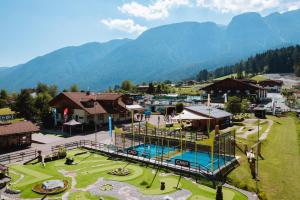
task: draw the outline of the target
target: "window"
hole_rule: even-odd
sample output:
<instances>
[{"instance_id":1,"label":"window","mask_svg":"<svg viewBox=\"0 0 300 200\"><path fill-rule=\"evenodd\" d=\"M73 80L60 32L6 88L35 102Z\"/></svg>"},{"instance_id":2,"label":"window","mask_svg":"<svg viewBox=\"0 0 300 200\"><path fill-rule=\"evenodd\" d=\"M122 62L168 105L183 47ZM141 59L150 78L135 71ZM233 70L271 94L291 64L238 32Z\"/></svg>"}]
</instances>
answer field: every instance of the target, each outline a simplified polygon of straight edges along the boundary
<instances>
[{"instance_id":1,"label":"window","mask_svg":"<svg viewBox=\"0 0 300 200\"><path fill-rule=\"evenodd\" d=\"M98 120L103 121L104 119L104 115L103 114L99 114L98 116Z\"/></svg>"}]
</instances>

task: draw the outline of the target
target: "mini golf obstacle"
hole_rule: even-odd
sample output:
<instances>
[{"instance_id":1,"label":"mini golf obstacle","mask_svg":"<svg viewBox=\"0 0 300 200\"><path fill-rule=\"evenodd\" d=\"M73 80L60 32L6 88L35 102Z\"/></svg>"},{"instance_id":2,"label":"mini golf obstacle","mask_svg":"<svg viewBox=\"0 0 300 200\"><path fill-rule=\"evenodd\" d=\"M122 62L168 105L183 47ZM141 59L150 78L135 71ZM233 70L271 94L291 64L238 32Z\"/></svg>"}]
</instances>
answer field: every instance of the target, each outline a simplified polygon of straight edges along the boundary
<instances>
[{"instance_id":1,"label":"mini golf obstacle","mask_svg":"<svg viewBox=\"0 0 300 200\"><path fill-rule=\"evenodd\" d=\"M64 192L68 187L68 181L66 180L50 180L46 181L43 181L45 182L35 185L32 189L33 191L39 194L43 194L50 195L58 194Z\"/></svg>"}]
</instances>

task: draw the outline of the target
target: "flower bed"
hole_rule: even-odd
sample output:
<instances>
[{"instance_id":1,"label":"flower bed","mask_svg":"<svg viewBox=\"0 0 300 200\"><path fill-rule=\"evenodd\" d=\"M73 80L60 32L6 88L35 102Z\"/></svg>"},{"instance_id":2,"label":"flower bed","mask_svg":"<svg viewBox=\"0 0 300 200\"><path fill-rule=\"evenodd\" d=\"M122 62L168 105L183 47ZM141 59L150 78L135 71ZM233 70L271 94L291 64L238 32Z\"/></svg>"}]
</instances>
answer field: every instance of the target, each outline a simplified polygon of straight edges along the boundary
<instances>
[{"instance_id":1,"label":"flower bed","mask_svg":"<svg viewBox=\"0 0 300 200\"><path fill-rule=\"evenodd\" d=\"M125 176L131 174L131 173L128 169L124 168L118 168L113 170L107 173L111 175L121 176Z\"/></svg>"}]
</instances>

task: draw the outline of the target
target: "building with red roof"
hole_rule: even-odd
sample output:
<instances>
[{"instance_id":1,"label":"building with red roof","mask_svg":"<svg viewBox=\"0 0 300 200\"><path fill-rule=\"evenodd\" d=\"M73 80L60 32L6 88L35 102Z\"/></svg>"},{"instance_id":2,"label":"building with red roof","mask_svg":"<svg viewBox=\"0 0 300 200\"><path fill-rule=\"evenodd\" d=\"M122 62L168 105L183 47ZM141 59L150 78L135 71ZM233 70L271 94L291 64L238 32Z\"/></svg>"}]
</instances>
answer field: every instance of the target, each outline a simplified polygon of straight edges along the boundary
<instances>
[{"instance_id":1,"label":"building with red roof","mask_svg":"<svg viewBox=\"0 0 300 200\"><path fill-rule=\"evenodd\" d=\"M0 123L0 149L6 149L4 150L15 148L21 148L30 146L32 141L31 140L32 133L40 131L39 130L39 129L36 125L29 121L18 121L20 122L8 123Z\"/></svg>"},{"instance_id":2,"label":"building with red roof","mask_svg":"<svg viewBox=\"0 0 300 200\"><path fill-rule=\"evenodd\" d=\"M118 123L126 121L129 121L131 117L130 112L126 109L126 105L132 104L132 101L127 97L122 94L118 93L102 93L80 92L62 92L53 99L49 103L51 107L55 109L56 124L60 125L67 121L73 119L82 124L88 125L89 124L94 126L95 122L98 127L102 127L108 123L108 118L110 115L113 119L114 123ZM67 112L64 116L64 111Z\"/></svg>"}]
</instances>

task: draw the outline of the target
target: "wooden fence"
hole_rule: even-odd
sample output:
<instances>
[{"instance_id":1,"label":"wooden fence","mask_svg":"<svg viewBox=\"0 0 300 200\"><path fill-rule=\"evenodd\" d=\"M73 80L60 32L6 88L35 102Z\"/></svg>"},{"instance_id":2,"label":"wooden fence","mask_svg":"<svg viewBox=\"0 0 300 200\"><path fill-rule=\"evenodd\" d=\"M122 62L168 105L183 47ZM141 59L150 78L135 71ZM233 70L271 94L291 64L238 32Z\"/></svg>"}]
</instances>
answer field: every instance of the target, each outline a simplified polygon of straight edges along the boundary
<instances>
[{"instance_id":1,"label":"wooden fence","mask_svg":"<svg viewBox=\"0 0 300 200\"><path fill-rule=\"evenodd\" d=\"M36 149L32 150L28 150L12 153L7 154L3 155L0 155L0 163L10 163L23 162L34 158L37 157L38 154Z\"/></svg>"}]
</instances>

